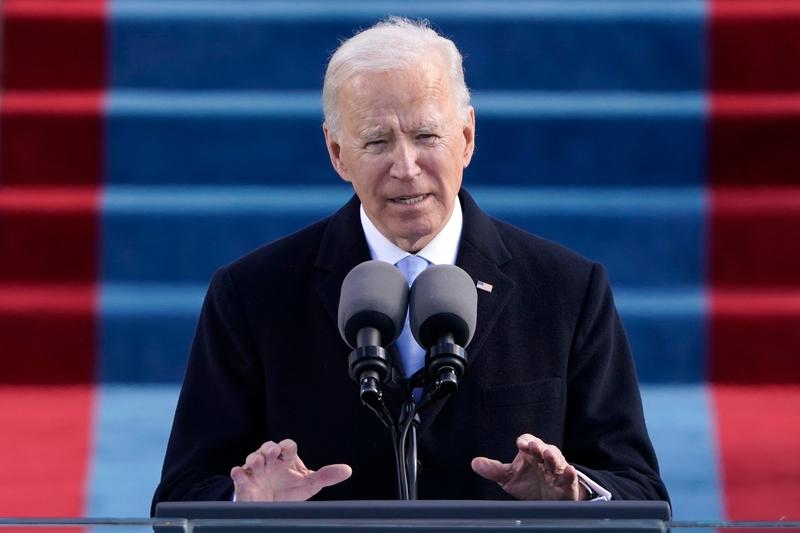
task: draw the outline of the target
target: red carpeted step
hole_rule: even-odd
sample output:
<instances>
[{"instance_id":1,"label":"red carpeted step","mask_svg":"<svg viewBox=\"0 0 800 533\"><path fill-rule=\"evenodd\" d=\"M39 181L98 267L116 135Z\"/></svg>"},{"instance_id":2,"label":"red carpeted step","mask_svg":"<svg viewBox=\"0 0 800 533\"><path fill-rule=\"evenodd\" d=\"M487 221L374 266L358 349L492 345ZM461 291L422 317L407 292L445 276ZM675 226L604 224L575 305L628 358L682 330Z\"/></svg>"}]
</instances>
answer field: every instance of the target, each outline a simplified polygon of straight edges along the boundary
<instances>
[{"instance_id":1,"label":"red carpeted step","mask_svg":"<svg viewBox=\"0 0 800 533\"><path fill-rule=\"evenodd\" d=\"M713 398L716 405L718 438L727 518L734 520L800 520L798 485L800 478L800 384L789 386L774 387L754 386L713 386Z\"/></svg>"},{"instance_id":2,"label":"red carpeted step","mask_svg":"<svg viewBox=\"0 0 800 533\"><path fill-rule=\"evenodd\" d=\"M800 187L716 187L711 190L710 229L710 281L713 288L743 287L780 287L789 286L800 287Z\"/></svg>"},{"instance_id":3,"label":"red carpeted step","mask_svg":"<svg viewBox=\"0 0 800 533\"><path fill-rule=\"evenodd\" d=\"M800 97L800 93L787 94L769 93L746 94L712 93L711 98L711 114L709 126L709 182L714 185L800 185ZM800 68L792 68L799 73Z\"/></svg>"},{"instance_id":4,"label":"red carpeted step","mask_svg":"<svg viewBox=\"0 0 800 533\"><path fill-rule=\"evenodd\" d=\"M800 383L800 377L800 271L800 188L750 187L718 187L711 190L710 251L710 343L711 353L710 378L715 382L754 383Z\"/></svg>"},{"instance_id":5,"label":"red carpeted step","mask_svg":"<svg viewBox=\"0 0 800 533\"><path fill-rule=\"evenodd\" d=\"M91 383L94 378L94 358L97 334L95 322L95 290L92 284L72 285L42 284L32 285L17 285L1 284L0 289L0 386L8 384L58 384Z\"/></svg>"},{"instance_id":6,"label":"red carpeted step","mask_svg":"<svg viewBox=\"0 0 800 533\"><path fill-rule=\"evenodd\" d=\"M102 110L102 93L94 91L74 93L54 92L5 92L0 103L0 185L41 185L95 184L100 181L103 167L104 142Z\"/></svg>"},{"instance_id":7,"label":"red carpeted step","mask_svg":"<svg viewBox=\"0 0 800 533\"><path fill-rule=\"evenodd\" d=\"M0 385L0 425L3 429L4 438L0 439L0 516L82 516L84 512L84 490L89 463L94 395L92 384L75 386L18 386Z\"/></svg>"},{"instance_id":8,"label":"red carpeted step","mask_svg":"<svg viewBox=\"0 0 800 533\"><path fill-rule=\"evenodd\" d=\"M753 291L711 290L710 341L711 357L710 380L715 383L800 383L800 286L786 289L776 289L758 292Z\"/></svg>"},{"instance_id":9,"label":"red carpeted step","mask_svg":"<svg viewBox=\"0 0 800 533\"><path fill-rule=\"evenodd\" d=\"M2 44L3 86L7 89L100 89L106 82L106 0L5 0L2 4L3 25Z\"/></svg>"},{"instance_id":10,"label":"red carpeted step","mask_svg":"<svg viewBox=\"0 0 800 533\"><path fill-rule=\"evenodd\" d=\"M91 283L98 275L99 262L98 253L99 230L98 211L99 193L95 187L69 188L34 188L0 187L0 259L0 283L45 281L50 282Z\"/></svg>"},{"instance_id":11,"label":"red carpeted step","mask_svg":"<svg viewBox=\"0 0 800 533\"><path fill-rule=\"evenodd\" d=\"M710 83L712 91L729 92L800 91L800 71L797 67L800 62L800 5L796 0L712 0L709 29L709 49Z\"/></svg>"}]
</instances>

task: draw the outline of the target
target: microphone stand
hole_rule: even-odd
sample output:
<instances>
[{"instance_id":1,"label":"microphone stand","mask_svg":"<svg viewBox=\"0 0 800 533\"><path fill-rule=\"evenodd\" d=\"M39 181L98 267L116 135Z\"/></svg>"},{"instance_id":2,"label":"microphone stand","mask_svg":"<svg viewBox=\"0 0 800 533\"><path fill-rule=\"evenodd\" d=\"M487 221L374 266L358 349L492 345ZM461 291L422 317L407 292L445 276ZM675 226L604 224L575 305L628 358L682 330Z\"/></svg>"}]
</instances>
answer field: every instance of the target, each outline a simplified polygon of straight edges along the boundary
<instances>
[{"instance_id":1,"label":"microphone stand","mask_svg":"<svg viewBox=\"0 0 800 533\"><path fill-rule=\"evenodd\" d=\"M402 474L404 479L405 491L401 496L401 499L410 500L417 500L417 477L418 473L417 450L417 431L419 423L419 418L413 397L409 393L409 398L403 403L400 425L401 429L398 441L399 454L402 465Z\"/></svg>"},{"instance_id":2,"label":"microphone stand","mask_svg":"<svg viewBox=\"0 0 800 533\"><path fill-rule=\"evenodd\" d=\"M399 423L399 456L405 459L402 465L403 476L405 484L406 492L401 494L401 499L408 500L416 500L418 492L418 432L421 422L419 414L429 407L435 402L448 396L455 392L457 387L452 387L452 382L448 379L437 378L418 404L415 400L413 394L414 385L421 385L424 381L424 376L428 368L424 367L407 380L407 397L403 405L401 417Z\"/></svg>"},{"instance_id":3,"label":"microphone stand","mask_svg":"<svg viewBox=\"0 0 800 533\"><path fill-rule=\"evenodd\" d=\"M379 379L369 373L365 373L360 385L360 396L363 404L369 408L381 421L391 434L396 464L398 500L417 500L419 475L418 452L418 433L421 423L419 414L436 402L456 392L459 378L465 370L466 353L462 347L450 342L451 338L447 337L429 349L426 355L426 365L405 381L406 396L397 419L392 416L384 401ZM423 385L429 372L436 377L418 404L414 399L413 389ZM368 348L358 348L351 356L351 365L363 357Z\"/></svg>"}]
</instances>

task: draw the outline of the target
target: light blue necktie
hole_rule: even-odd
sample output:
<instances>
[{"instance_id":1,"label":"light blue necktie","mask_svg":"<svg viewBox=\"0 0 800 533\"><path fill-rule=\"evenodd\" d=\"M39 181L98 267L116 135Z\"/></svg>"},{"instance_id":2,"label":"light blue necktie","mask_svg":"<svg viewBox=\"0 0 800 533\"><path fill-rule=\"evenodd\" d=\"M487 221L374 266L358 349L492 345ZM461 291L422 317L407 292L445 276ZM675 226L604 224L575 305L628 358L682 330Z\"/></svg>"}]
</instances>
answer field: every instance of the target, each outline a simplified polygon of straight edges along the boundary
<instances>
[{"instance_id":1,"label":"light blue necktie","mask_svg":"<svg viewBox=\"0 0 800 533\"><path fill-rule=\"evenodd\" d=\"M397 340L397 346L401 356L405 375L409 377L424 365L425 350L416 342L410 329L409 316L407 312L404 328ZM410 255L399 261L396 265L405 276L410 286L419 274L429 266L428 261L421 257L414 255ZM418 392L414 395L418 396Z\"/></svg>"}]
</instances>

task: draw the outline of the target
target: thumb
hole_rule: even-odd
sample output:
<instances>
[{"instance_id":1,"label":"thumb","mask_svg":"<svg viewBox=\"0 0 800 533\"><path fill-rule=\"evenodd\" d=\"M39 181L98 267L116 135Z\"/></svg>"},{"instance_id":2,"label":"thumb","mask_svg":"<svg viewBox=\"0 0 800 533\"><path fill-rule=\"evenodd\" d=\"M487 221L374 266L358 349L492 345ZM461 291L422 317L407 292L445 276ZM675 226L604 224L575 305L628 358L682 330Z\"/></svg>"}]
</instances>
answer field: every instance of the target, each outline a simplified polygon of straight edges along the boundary
<instances>
[{"instance_id":1,"label":"thumb","mask_svg":"<svg viewBox=\"0 0 800 533\"><path fill-rule=\"evenodd\" d=\"M496 460L483 457L477 457L472 460L471 465L472 469L478 474L486 479L500 483L502 483L506 481L508 477L508 466Z\"/></svg>"},{"instance_id":2,"label":"thumb","mask_svg":"<svg viewBox=\"0 0 800 533\"><path fill-rule=\"evenodd\" d=\"M311 477L313 482L318 486L322 488L337 484L349 478L352 474L352 470L350 466L345 464L335 464L325 466L316 471Z\"/></svg>"}]
</instances>

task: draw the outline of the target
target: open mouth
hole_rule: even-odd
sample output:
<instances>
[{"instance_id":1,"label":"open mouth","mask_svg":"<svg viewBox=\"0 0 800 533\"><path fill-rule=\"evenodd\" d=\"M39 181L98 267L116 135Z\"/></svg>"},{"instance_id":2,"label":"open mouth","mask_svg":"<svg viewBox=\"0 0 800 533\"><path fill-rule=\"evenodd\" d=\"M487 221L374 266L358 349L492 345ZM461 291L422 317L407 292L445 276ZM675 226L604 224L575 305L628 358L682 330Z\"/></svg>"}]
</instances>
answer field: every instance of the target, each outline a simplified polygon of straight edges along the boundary
<instances>
[{"instance_id":1,"label":"open mouth","mask_svg":"<svg viewBox=\"0 0 800 533\"><path fill-rule=\"evenodd\" d=\"M427 198L430 195L428 193L412 196L402 196L396 197L391 199L392 202L397 203L403 205L414 205L421 202Z\"/></svg>"}]
</instances>

